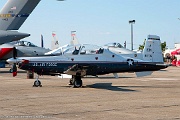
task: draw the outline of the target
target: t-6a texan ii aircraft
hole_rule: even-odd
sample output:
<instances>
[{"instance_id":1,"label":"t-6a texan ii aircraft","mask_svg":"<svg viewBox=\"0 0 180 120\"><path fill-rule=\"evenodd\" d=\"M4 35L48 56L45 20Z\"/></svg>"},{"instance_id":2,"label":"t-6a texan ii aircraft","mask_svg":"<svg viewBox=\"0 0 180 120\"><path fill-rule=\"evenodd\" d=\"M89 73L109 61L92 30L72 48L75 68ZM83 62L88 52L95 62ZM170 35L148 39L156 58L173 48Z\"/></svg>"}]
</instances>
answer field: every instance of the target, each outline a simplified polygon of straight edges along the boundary
<instances>
[{"instance_id":1,"label":"t-6a texan ii aircraft","mask_svg":"<svg viewBox=\"0 0 180 120\"><path fill-rule=\"evenodd\" d=\"M8 63L13 64L18 63L18 67L23 70L32 71L38 74L39 75L56 75L65 74L72 75L72 78L70 80L70 84L74 87L80 87L82 86L82 82L81 78L84 76L88 75L92 75L93 76L106 74L110 73L131 72L135 72L137 76L140 76L149 75L154 71L155 71L166 68L168 66L163 63L162 59L162 52L157 51L155 50L152 52L154 44L160 43L160 40L150 40L146 46L144 52L144 57L150 57L153 59L149 61L145 60L137 59L129 57L122 56L112 52L108 49L94 45L81 45L69 46L69 48L64 51L62 55L56 56L31 57L22 57L12 58L7 60ZM37 78L35 82L34 81L34 86L41 86L41 82ZM13 67L15 73L17 69L15 64ZM154 48L157 49L159 48Z\"/></svg>"},{"instance_id":2,"label":"t-6a texan ii aircraft","mask_svg":"<svg viewBox=\"0 0 180 120\"><path fill-rule=\"evenodd\" d=\"M0 13L0 44L7 43L7 42L16 41L29 36L31 35L26 33L21 33L17 31L11 31L14 30L18 30L31 13L40 1L41 0L8 0L7 2L1 10Z\"/></svg>"}]
</instances>

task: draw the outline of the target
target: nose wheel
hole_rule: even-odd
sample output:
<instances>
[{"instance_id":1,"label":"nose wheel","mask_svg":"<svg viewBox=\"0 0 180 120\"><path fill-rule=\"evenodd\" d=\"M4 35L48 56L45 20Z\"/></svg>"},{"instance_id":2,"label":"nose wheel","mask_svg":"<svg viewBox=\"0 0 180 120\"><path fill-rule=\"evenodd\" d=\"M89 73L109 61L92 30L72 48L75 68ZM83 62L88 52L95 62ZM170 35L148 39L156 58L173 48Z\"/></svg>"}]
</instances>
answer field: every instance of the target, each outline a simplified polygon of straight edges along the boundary
<instances>
[{"instance_id":1,"label":"nose wheel","mask_svg":"<svg viewBox=\"0 0 180 120\"><path fill-rule=\"evenodd\" d=\"M36 81L35 79L33 87L42 87L41 82L39 79L39 76L37 76Z\"/></svg>"}]
</instances>

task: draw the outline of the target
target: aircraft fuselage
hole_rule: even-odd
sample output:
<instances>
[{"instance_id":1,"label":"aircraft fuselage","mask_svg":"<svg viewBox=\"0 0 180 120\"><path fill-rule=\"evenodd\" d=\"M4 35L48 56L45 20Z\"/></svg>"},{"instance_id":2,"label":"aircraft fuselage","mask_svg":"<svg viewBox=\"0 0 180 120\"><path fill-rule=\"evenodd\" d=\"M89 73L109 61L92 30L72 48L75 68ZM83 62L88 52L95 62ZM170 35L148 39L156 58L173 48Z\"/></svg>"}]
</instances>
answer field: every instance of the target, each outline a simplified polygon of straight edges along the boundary
<instances>
[{"instance_id":1,"label":"aircraft fuselage","mask_svg":"<svg viewBox=\"0 0 180 120\"><path fill-rule=\"evenodd\" d=\"M34 61L27 64L22 63L18 65L20 69L33 71L40 75L46 75L57 74L61 74L65 72L66 70L70 68L74 65L78 65L79 69L82 67L83 68L84 66L88 66L86 70L86 68L84 68L86 71L86 75L99 75L111 73L128 72L135 72L148 71L152 71L159 70L167 67L159 65L157 65L153 63L139 62L133 62L132 64L128 62L106 62L102 61L96 62L88 61L84 62L80 61L71 62L73 61L66 62L68 61L40 61L42 62L36 61ZM77 72L77 69L76 70Z\"/></svg>"}]
</instances>

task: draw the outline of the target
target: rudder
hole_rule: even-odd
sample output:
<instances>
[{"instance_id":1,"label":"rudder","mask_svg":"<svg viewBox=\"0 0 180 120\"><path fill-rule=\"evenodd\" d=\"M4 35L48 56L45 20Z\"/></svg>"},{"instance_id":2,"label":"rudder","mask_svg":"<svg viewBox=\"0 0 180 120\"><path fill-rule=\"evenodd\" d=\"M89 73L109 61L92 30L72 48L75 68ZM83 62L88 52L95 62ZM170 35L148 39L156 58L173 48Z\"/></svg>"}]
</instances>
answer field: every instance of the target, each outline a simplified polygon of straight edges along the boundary
<instances>
[{"instance_id":1,"label":"rudder","mask_svg":"<svg viewBox=\"0 0 180 120\"><path fill-rule=\"evenodd\" d=\"M160 37L156 35L148 35L148 37L145 44L143 51L143 60L157 63L163 63L163 56L161 48L161 44Z\"/></svg>"}]
</instances>

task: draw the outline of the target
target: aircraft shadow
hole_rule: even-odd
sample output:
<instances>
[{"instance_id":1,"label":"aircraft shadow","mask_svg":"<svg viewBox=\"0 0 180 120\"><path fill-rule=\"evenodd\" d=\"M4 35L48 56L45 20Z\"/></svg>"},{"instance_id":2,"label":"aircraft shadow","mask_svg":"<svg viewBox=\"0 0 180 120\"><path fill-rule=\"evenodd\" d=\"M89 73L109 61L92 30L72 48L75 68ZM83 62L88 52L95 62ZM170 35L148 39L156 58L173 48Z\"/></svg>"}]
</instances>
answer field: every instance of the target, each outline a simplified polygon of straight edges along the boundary
<instances>
[{"instance_id":1,"label":"aircraft shadow","mask_svg":"<svg viewBox=\"0 0 180 120\"><path fill-rule=\"evenodd\" d=\"M105 76L91 77L87 77L89 76L83 78L91 78L104 79L112 79L125 78L135 78L133 77L122 77L122 76L117 78L113 77Z\"/></svg>"},{"instance_id":2,"label":"aircraft shadow","mask_svg":"<svg viewBox=\"0 0 180 120\"><path fill-rule=\"evenodd\" d=\"M94 88L99 89L103 89L107 90L116 91L129 92L136 92L136 90L129 89L125 88L122 88L125 86L112 86L112 83L95 83L95 84L84 86L85 87Z\"/></svg>"}]
</instances>

